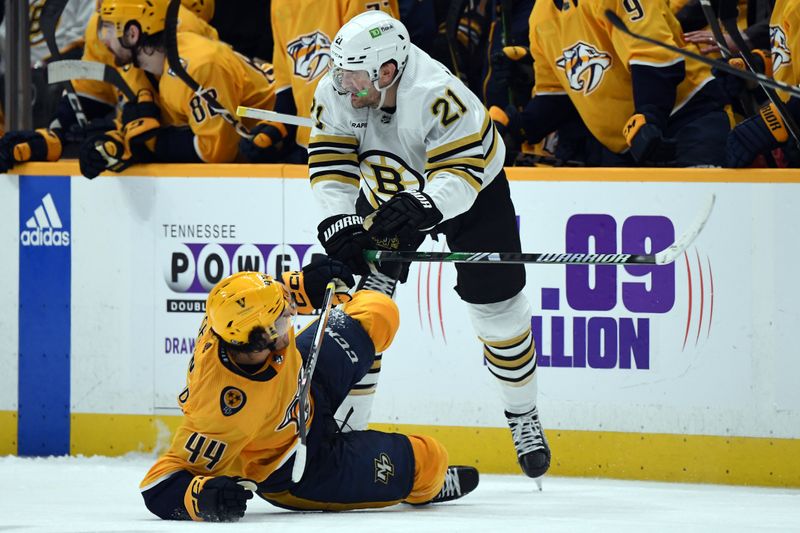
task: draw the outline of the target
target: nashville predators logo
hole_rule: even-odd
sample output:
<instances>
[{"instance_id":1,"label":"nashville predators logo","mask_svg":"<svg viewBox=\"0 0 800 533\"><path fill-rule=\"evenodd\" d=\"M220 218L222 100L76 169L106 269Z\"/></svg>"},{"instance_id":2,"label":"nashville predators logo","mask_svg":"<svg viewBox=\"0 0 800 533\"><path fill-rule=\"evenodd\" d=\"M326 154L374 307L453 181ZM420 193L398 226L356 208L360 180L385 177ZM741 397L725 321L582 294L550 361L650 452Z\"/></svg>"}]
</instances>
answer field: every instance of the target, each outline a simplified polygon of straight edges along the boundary
<instances>
[{"instance_id":1,"label":"nashville predators logo","mask_svg":"<svg viewBox=\"0 0 800 533\"><path fill-rule=\"evenodd\" d=\"M395 469L389 456L385 453L381 453L378 457L374 459L375 471L375 483L380 482L384 484L388 484L390 476L394 475Z\"/></svg>"},{"instance_id":2,"label":"nashville predators logo","mask_svg":"<svg viewBox=\"0 0 800 533\"><path fill-rule=\"evenodd\" d=\"M291 57L294 63L294 74L309 81L313 80L326 72L328 68L331 42L330 38L319 30L315 32L303 35L288 43L287 48L288 55Z\"/></svg>"},{"instance_id":3,"label":"nashville predators logo","mask_svg":"<svg viewBox=\"0 0 800 533\"><path fill-rule=\"evenodd\" d=\"M300 423L299 422L300 397L301 387L300 387L302 376L302 367L298 373L298 387L289 405L286 410L283 418L281 422L277 427L275 431L279 431L287 427L292 423L295 427L295 432L299 434ZM306 405L305 414L306 422L311 418L311 403L309 400Z\"/></svg>"},{"instance_id":4,"label":"nashville predators logo","mask_svg":"<svg viewBox=\"0 0 800 533\"><path fill-rule=\"evenodd\" d=\"M563 51L563 56L556 61L556 65L565 72L570 88L576 91L582 91L588 95L598 87L602 80L604 71L611 66L612 60L608 53L601 51L590 45L580 41L571 47Z\"/></svg>"},{"instance_id":5,"label":"nashville predators logo","mask_svg":"<svg viewBox=\"0 0 800 533\"><path fill-rule=\"evenodd\" d=\"M770 37L772 52L772 65L773 73L775 73L784 66L791 64L791 53L787 44L787 38L785 33L780 26L770 26Z\"/></svg>"},{"instance_id":6,"label":"nashville predators logo","mask_svg":"<svg viewBox=\"0 0 800 533\"><path fill-rule=\"evenodd\" d=\"M246 402L246 394L239 388L228 386L223 389L220 398L220 403L222 414L227 417L235 414L242 409Z\"/></svg>"}]
</instances>

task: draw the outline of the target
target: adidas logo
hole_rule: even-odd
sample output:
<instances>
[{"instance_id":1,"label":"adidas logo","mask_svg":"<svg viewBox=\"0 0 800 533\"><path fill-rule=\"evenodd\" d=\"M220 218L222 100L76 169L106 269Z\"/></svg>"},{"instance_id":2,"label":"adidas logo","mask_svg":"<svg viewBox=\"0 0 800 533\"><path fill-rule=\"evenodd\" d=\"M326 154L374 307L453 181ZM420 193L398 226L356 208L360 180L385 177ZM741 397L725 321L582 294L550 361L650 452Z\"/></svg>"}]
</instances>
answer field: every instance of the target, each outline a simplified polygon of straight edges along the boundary
<instances>
[{"instance_id":1,"label":"adidas logo","mask_svg":"<svg viewBox=\"0 0 800 533\"><path fill-rule=\"evenodd\" d=\"M27 229L20 232L20 241L23 246L69 246L70 242L70 232L62 230L63 225L60 217L50 193L43 197L42 202L34 211L33 216L28 219L25 225Z\"/></svg>"}]
</instances>

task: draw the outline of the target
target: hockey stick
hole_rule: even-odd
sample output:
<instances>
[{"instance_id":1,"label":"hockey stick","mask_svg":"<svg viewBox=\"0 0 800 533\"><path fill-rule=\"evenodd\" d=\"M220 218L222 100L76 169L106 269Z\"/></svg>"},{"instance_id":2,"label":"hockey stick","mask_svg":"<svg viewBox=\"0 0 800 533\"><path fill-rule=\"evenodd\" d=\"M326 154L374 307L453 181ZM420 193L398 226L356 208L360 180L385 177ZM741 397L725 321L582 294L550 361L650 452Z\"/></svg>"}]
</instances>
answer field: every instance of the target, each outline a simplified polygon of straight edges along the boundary
<instances>
[{"instance_id":1,"label":"hockey stick","mask_svg":"<svg viewBox=\"0 0 800 533\"><path fill-rule=\"evenodd\" d=\"M681 48L657 40L631 31L619 17L612 10L606 10L605 14L611 24L621 31L635 38L655 45L666 49L703 63L717 69L749 81L753 81L774 89L785 91L795 97L800 97L800 88L795 87L775 80L763 74L755 72L744 71L732 66L725 62L709 58Z\"/></svg>"},{"instance_id":2,"label":"hockey stick","mask_svg":"<svg viewBox=\"0 0 800 533\"><path fill-rule=\"evenodd\" d=\"M723 58L727 60L733 56L733 54L727 46L727 42L721 29L715 13L711 5L710 0L699 0L699 3L704 16L709 26Z\"/></svg>"},{"instance_id":3,"label":"hockey stick","mask_svg":"<svg viewBox=\"0 0 800 533\"><path fill-rule=\"evenodd\" d=\"M724 27L739 49L743 60L748 69L753 73L757 72L755 68L755 59L739 30L737 23L738 13L738 6L726 0L722 0L720 6L720 19ZM782 100L773 89L766 87L763 83L759 83L770 101L774 106L794 140L797 146L800 147L800 130L791 113Z\"/></svg>"},{"instance_id":4,"label":"hockey stick","mask_svg":"<svg viewBox=\"0 0 800 533\"><path fill-rule=\"evenodd\" d=\"M181 0L170 0L167 10L165 22L165 39L167 60L170 70L198 96L206 101L210 110L218 114L235 129L236 133L244 138L252 141L253 137L242 123L222 105L186 71L180 59L177 40L178 13L181 4Z\"/></svg>"},{"instance_id":5,"label":"hockey stick","mask_svg":"<svg viewBox=\"0 0 800 533\"><path fill-rule=\"evenodd\" d=\"M322 312L316 328L305 367L302 369L299 386L298 426L300 441L296 450L292 472L292 481L297 484L302 478L306 464L307 446L306 411L309 404L309 396L311 383L328 321L336 288L334 282L329 282L326 287L322 308Z\"/></svg>"},{"instance_id":6,"label":"hockey stick","mask_svg":"<svg viewBox=\"0 0 800 533\"><path fill-rule=\"evenodd\" d=\"M313 120L309 118L286 114L273 111L243 106L238 106L236 110L236 115L242 117L265 120L298 126L311 128L314 124Z\"/></svg>"},{"instance_id":7,"label":"hockey stick","mask_svg":"<svg viewBox=\"0 0 800 533\"><path fill-rule=\"evenodd\" d=\"M90 61L74 60L61 60L53 62L47 64L48 83L52 84L77 79L82 79L93 80L108 83L114 86L124 94L127 100L132 102L136 100L136 96L130 87L117 70L103 63Z\"/></svg>"},{"instance_id":8,"label":"hockey stick","mask_svg":"<svg viewBox=\"0 0 800 533\"><path fill-rule=\"evenodd\" d=\"M723 60L728 62L734 55L728 47L727 42L721 28L716 14L709 0L699 0L702 12L711 30L721 54ZM747 91L743 91L737 98L741 106L742 110L748 117L756 114L758 110L755 100L752 94ZM766 161L769 168L777 168L777 164L771 154L765 154ZM751 71L755 72L751 67Z\"/></svg>"},{"instance_id":9,"label":"hockey stick","mask_svg":"<svg viewBox=\"0 0 800 533\"><path fill-rule=\"evenodd\" d=\"M397 262L445 262L468 263L521 264L596 264L627 265L664 265L674 262L693 242L706 224L715 203L715 195L712 194L708 203L689 229L666 249L655 254L626 254L622 253L608 254L574 253L527 253L505 252L434 252L366 250L363 255L367 261L376 262L386 261Z\"/></svg>"},{"instance_id":10,"label":"hockey stick","mask_svg":"<svg viewBox=\"0 0 800 533\"><path fill-rule=\"evenodd\" d=\"M711 5L710 0L699 0L702 12L711 30L718 47L720 49L723 60L728 61L733 55L727 46L727 42L721 29L715 13ZM751 95L748 93L744 93L738 97L744 111L749 117L756 113L756 107Z\"/></svg>"},{"instance_id":11,"label":"hockey stick","mask_svg":"<svg viewBox=\"0 0 800 533\"><path fill-rule=\"evenodd\" d=\"M40 29L44 37L49 52L51 56L50 60L59 60L61 56L56 40L56 27L66 5L68 0L47 0L41 10L39 20ZM79 99L68 79L65 88L68 102L75 115L78 124L83 128L88 124L88 121L82 107Z\"/></svg>"}]
</instances>

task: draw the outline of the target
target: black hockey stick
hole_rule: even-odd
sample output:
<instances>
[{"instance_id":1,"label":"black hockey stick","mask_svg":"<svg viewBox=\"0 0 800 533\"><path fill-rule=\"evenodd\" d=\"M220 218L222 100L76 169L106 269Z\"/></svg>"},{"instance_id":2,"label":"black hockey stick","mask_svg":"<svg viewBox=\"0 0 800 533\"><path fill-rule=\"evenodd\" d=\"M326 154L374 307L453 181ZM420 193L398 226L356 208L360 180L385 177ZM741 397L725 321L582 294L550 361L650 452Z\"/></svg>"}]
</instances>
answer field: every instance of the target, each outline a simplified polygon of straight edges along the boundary
<instances>
[{"instance_id":1,"label":"black hockey stick","mask_svg":"<svg viewBox=\"0 0 800 533\"><path fill-rule=\"evenodd\" d=\"M40 28L51 56L50 61L57 61L62 57L56 41L56 27L66 5L68 0L47 0L41 10L39 21ZM65 88L67 97L69 104L75 115L79 126L84 127L89 123L81 105L80 101L68 79Z\"/></svg>"},{"instance_id":2,"label":"black hockey stick","mask_svg":"<svg viewBox=\"0 0 800 533\"><path fill-rule=\"evenodd\" d=\"M755 64L755 59L739 30L737 23L738 13L738 7L735 0L731 2L727 0L721 0L720 7L720 19L724 27L739 49L744 63L751 72L756 73ZM792 115L782 100L773 89L766 87L763 83L759 83L770 101L774 105L777 112L781 117L788 130L798 147L800 147L800 129L797 124Z\"/></svg>"},{"instance_id":3,"label":"black hockey stick","mask_svg":"<svg viewBox=\"0 0 800 533\"><path fill-rule=\"evenodd\" d=\"M336 288L334 281L327 284L320 315L306 362L301 374L298 395L299 402L298 407L298 428L300 441L296 450L292 472L292 481L297 484L302 478L306 464L307 444L306 411L309 407L309 396L311 383L327 325Z\"/></svg>"},{"instance_id":4,"label":"black hockey stick","mask_svg":"<svg viewBox=\"0 0 800 533\"><path fill-rule=\"evenodd\" d=\"M181 4L180 0L170 0L167 10L165 22L165 40L167 61L171 71L197 95L205 100L209 107L209 110L222 116L224 120L234 127L237 134L251 141L253 137L242 123L228 110L218 102L216 98L191 77L182 64L179 54L177 39L178 14Z\"/></svg>"},{"instance_id":5,"label":"black hockey stick","mask_svg":"<svg viewBox=\"0 0 800 533\"><path fill-rule=\"evenodd\" d=\"M687 249L700 233L709 217L715 202L715 195L711 195L710 201L691 226L683 235L664 250L655 254L636 254L544 253L480 252L433 252L368 250L364 252L365 260L373 262L439 262L513 264L580 264L631 265L662 265L672 263Z\"/></svg>"},{"instance_id":6,"label":"black hockey stick","mask_svg":"<svg viewBox=\"0 0 800 533\"><path fill-rule=\"evenodd\" d=\"M709 0L699 0L702 12L711 30L718 47L720 50L722 58L726 62L730 60L734 55L728 47L727 41L721 28L716 14ZM755 115L758 111L754 96L748 91L744 91L737 97L744 113L749 117ZM765 154L766 161L769 168L777 168L777 164L771 154Z\"/></svg>"},{"instance_id":7,"label":"black hockey stick","mask_svg":"<svg viewBox=\"0 0 800 533\"><path fill-rule=\"evenodd\" d=\"M636 33L630 30L620 18L612 10L606 10L605 15L612 25L621 31L635 38L655 45L674 52L703 63L717 69L741 78L748 81L752 81L774 89L785 91L795 97L800 97L800 88L795 87L775 80L763 74L756 72L744 71L730 65L726 62L715 60L701 55L657 40L647 36Z\"/></svg>"},{"instance_id":8,"label":"black hockey stick","mask_svg":"<svg viewBox=\"0 0 800 533\"><path fill-rule=\"evenodd\" d=\"M722 58L727 61L734 56L727 46L727 42L719 25L716 14L713 9L709 0L699 0L702 12L711 30L715 40L721 52ZM739 100L743 110L749 116L756 114L756 107L751 95L749 93L745 93L740 96Z\"/></svg>"},{"instance_id":9,"label":"black hockey stick","mask_svg":"<svg viewBox=\"0 0 800 533\"><path fill-rule=\"evenodd\" d=\"M699 0L699 3L704 16L711 30L718 47L720 49L722 57L727 60L733 56L733 54L727 46L727 42L721 29L715 13L711 5L710 0Z\"/></svg>"},{"instance_id":10,"label":"black hockey stick","mask_svg":"<svg viewBox=\"0 0 800 533\"><path fill-rule=\"evenodd\" d=\"M85 79L99 81L111 84L121 91L125 96L127 100L132 102L136 100L136 95L124 79L117 70L103 63L91 61L75 60L62 60L51 62L47 64L48 83L52 84L77 79Z\"/></svg>"}]
</instances>

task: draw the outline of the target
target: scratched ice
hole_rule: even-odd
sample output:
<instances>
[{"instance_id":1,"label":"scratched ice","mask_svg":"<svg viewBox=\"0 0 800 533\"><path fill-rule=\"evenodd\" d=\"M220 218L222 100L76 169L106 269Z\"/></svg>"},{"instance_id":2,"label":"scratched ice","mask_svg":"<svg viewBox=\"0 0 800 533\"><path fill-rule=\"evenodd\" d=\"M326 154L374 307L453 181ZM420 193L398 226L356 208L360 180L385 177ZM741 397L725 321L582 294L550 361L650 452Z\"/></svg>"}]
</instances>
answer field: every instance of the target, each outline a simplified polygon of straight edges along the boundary
<instances>
[{"instance_id":1,"label":"scratched ice","mask_svg":"<svg viewBox=\"0 0 800 533\"><path fill-rule=\"evenodd\" d=\"M476 491L459 501L421 508L400 505L382 510L334 513L296 513L277 509L260 500L252 500L245 518L237 524L198 524L159 521L145 509L137 485L153 460L152 456L130 455L120 458L81 457L41 458L0 457L0 531L54 533L219 531L284 533L316 531L352 533L356 531L403 532L465 531L486 532L635 532L688 531L705 532L800 531L800 490L640 482L568 478L546 478L543 492L537 491L533 482L521 476L484 475Z\"/></svg>"}]
</instances>

